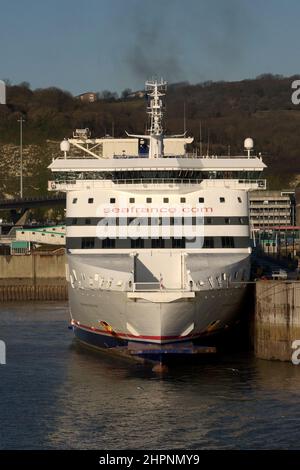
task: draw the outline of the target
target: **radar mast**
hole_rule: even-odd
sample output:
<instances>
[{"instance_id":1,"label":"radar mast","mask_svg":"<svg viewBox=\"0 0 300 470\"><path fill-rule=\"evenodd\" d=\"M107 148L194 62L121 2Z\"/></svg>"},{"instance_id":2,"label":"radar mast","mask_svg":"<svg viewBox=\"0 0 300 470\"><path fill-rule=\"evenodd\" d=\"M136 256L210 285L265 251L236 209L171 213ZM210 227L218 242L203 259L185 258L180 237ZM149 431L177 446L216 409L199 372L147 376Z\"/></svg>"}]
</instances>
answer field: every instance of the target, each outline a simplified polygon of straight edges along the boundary
<instances>
[{"instance_id":1,"label":"radar mast","mask_svg":"<svg viewBox=\"0 0 300 470\"><path fill-rule=\"evenodd\" d=\"M149 156L150 159L161 157L163 156L163 110L164 108L162 98L165 94L167 87L167 82L162 79L160 81L156 80L152 80L146 81L145 85L145 89L149 98L149 104L148 102L147 112L149 116L150 125L148 130L150 135Z\"/></svg>"}]
</instances>

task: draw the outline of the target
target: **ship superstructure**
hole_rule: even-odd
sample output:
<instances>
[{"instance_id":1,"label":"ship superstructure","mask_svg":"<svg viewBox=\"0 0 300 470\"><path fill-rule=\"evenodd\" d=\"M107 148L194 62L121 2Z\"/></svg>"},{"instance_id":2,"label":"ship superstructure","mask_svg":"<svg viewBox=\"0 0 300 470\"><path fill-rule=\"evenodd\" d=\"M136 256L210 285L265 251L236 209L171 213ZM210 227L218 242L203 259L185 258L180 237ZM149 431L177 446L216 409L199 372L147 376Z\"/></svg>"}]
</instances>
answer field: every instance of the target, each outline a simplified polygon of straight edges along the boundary
<instances>
[{"instance_id":1,"label":"ship superstructure","mask_svg":"<svg viewBox=\"0 0 300 470\"><path fill-rule=\"evenodd\" d=\"M251 245L249 230L248 190L265 188L265 181L260 177L265 166L261 158L252 154L253 141L249 138L245 140L246 155L236 156L206 156L187 153L187 147L194 139L185 135L165 137L163 130L163 97L167 85L163 80L147 82L149 125L148 132L143 135L135 134L122 139L109 137L93 139L87 129L76 131L72 139L64 140L61 145L63 156L53 161L50 167L55 179L49 182L49 190L66 192L67 208L66 213L69 299L72 324L76 335L82 341L97 347L122 347L132 343L161 345L194 340L227 327L231 323L239 309L249 277Z\"/></svg>"}]
</instances>

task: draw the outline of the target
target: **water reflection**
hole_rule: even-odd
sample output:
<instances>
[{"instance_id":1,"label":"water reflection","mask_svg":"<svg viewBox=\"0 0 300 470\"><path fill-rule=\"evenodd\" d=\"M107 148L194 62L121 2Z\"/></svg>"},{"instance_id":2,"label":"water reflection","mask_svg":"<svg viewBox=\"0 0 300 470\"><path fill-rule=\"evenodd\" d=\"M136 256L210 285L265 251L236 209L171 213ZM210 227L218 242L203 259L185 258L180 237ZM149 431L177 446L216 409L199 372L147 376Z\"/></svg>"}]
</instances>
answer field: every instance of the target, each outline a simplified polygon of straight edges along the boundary
<instances>
[{"instance_id":1,"label":"water reflection","mask_svg":"<svg viewBox=\"0 0 300 470\"><path fill-rule=\"evenodd\" d=\"M0 320L1 336L6 335L8 346L8 366L0 367L1 387L1 401L0 405L1 427L1 448L103 448L107 449L120 448L198 448L297 448L300 435L300 368L287 364L257 360L248 354L233 354L207 362L174 366L162 377L155 375L150 368L78 347L66 326L67 310L64 304L36 304L35 308L13 304L2 310Z\"/></svg>"}]
</instances>

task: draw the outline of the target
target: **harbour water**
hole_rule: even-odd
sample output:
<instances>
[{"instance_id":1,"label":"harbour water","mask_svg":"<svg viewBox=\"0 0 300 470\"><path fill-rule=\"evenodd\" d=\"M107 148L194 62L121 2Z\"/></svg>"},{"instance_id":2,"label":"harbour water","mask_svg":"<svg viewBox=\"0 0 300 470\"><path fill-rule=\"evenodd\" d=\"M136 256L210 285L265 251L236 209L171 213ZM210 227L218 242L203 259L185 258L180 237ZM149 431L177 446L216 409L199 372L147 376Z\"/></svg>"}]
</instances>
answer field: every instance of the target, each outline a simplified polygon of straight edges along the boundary
<instances>
[{"instance_id":1,"label":"harbour water","mask_svg":"<svg viewBox=\"0 0 300 470\"><path fill-rule=\"evenodd\" d=\"M103 354L95 353L78 346L68 326L68 311L66 303L50 302L2 304L0 310L0 339L7 343L7 365L0 365L0 449L168 449L298 449L300 440L300 368L289 363L274 362L255 359L250 353L231 353L211 360L207 360L191 365L187 363L172 367L164 376L155 375L150 368Z\"/></svg>"}]
</instances>

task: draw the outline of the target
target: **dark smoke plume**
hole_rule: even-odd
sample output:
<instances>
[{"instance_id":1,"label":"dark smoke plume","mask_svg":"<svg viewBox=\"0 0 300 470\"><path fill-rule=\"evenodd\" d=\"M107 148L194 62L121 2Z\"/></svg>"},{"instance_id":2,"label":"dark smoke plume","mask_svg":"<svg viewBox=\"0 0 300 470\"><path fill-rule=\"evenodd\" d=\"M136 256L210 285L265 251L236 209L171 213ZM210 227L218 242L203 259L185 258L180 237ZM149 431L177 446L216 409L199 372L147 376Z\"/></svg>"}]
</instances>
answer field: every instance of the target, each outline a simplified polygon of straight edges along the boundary
<instances>
[{"instance_id":1,"label":"dark smoke plume","mask_svg":"<svg viewBox=\"0 0 300 470\"><path fill-rule=\"evenodd\" d=\"M186 80L197 82L209 79L227 79L237 71L244 60L244 52L247 41L251 40L253 28L253 21L247 7L247 3L240 0L186 0L185 2L177 0L153 0L149 3L139 1L133 9L136 13L131 16L129 27L134 33L134 44L129 49L125 60L134 78L143 81L147 78L162 76L172 82ZM191 50L194 58L191 62ZM189 60L185 60L185 56L189 56ZM150 9L144 6L149 5Z\"/></svg>"}]
</instances>

